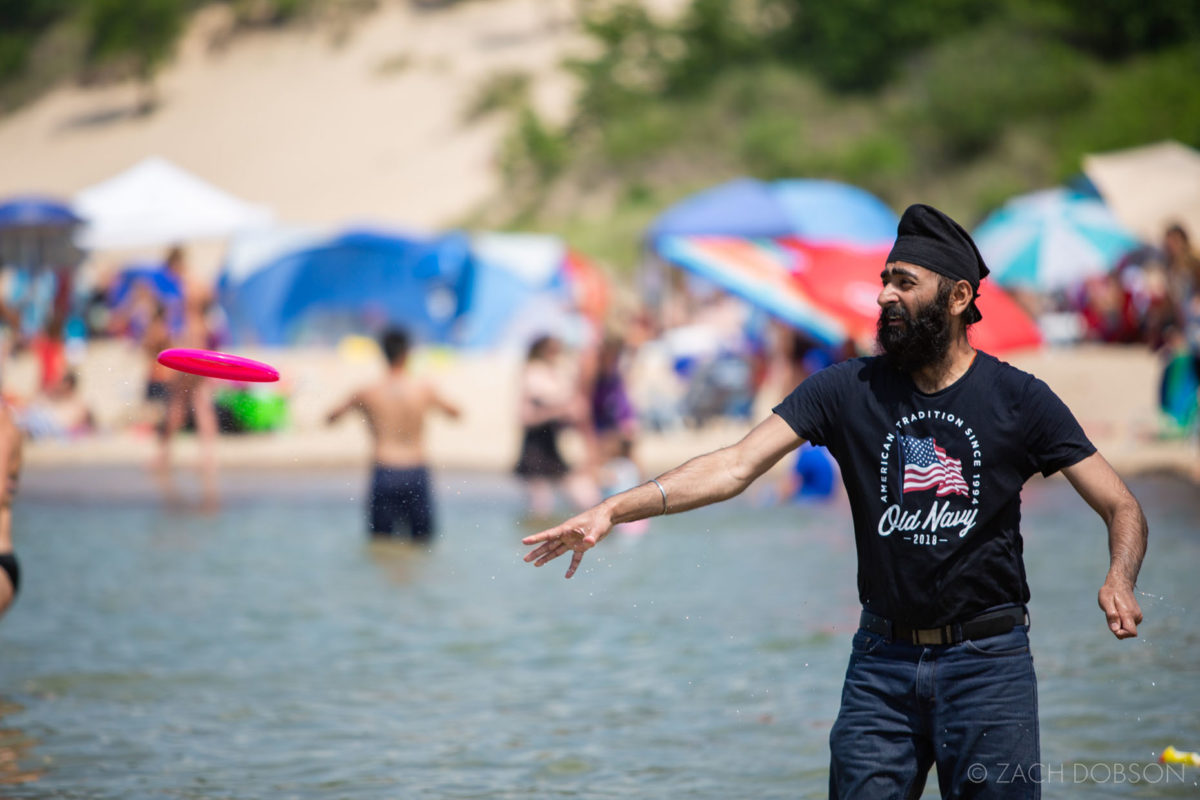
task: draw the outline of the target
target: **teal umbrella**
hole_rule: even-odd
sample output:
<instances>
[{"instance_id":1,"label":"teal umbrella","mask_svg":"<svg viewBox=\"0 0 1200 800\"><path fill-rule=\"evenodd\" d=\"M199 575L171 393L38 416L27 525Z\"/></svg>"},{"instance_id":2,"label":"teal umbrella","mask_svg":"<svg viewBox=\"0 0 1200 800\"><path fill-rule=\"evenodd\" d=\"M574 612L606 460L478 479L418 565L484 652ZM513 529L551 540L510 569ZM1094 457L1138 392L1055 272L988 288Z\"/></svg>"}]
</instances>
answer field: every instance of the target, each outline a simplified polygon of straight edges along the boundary
<instances>
[{"instance_id":1,"label":"teal umbrella","mask_svg":"<svg viewBox=\"0 0 1200 800\"><path fill-rule=\"evenodd\" d=\"M1014 198L986 218L972 235L996 282L1004 286L1047 291L1066 289L1109 271L1119 258L1139 245L1137 238L1120 223L1104 203L1094 196L1060 188L1036 192Z\"/></svg>"}]
</instances>

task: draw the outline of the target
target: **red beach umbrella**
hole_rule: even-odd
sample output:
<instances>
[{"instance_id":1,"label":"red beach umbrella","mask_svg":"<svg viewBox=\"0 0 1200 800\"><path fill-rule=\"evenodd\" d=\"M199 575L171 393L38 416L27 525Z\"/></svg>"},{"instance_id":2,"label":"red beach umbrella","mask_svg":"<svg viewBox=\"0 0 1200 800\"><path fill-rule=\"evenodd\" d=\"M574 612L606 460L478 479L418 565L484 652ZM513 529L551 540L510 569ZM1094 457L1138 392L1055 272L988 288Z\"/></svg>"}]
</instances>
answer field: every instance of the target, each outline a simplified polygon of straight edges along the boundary
<instances>
[{"instance_id":1,"label":"red beach umbrella","mask_svg":"<svg viewBox=\"0 0 1200 800\"><path fill-rule=\"evenodd\" d=\"M855 340L873 337L880 309L876 301L881 285L880 277L889 248L858 248L847 246L816 246L789 237L780 241L794 254L793 273L813 302L835 317L844 325L849 336ZM1012 298L986 278L981 284L977 304L984 318L971 328L971 340L974 346L992 354L1039 346L1042 340L1037 324Z\"/></svg>"}]
</instances>

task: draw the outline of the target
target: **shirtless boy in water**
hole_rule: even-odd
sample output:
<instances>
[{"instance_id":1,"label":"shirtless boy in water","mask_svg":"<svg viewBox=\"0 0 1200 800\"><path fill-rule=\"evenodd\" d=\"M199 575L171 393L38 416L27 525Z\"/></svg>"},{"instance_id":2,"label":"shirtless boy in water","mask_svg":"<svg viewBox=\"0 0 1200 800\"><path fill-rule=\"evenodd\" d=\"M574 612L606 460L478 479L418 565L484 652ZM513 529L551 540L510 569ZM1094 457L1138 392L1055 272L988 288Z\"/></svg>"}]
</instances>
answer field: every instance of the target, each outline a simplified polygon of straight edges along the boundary
<instances>
[{"instance_id":1,"label":"shirtless boy in water","mask_svg":"<svg viewBox=\"0 0 1200 800\"><path fill-rule=\"evenodd\" d=\"M374 468L368 518L370 533L375 536L393 536L399 524L404 524L413 541L428 542L434 533L434 517L428 470L426 466L423 439L424 422L429 412L437 411L457 420L460 415L459 408L441 397L433 385L409 375L406 370L409 341L406 332L391 328L382 335L380 342L389 366L388 374L380 381L357 392L327 416L331 425L351 409L358 409L363 413L372 436Z\"/></svg>"}]
</instances>

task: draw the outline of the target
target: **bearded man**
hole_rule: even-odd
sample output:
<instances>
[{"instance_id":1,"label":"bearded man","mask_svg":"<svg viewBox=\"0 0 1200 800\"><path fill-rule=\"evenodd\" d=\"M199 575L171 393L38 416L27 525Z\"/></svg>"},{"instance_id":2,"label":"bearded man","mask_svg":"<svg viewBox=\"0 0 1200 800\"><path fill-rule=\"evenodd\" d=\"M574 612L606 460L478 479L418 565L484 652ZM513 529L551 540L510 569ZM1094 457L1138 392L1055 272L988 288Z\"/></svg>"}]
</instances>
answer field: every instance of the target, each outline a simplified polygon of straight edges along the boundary
<instances>
[{"instance_id":1,"label":"bearded man","mask_svg":"<svg viewBox=\"0 0 1200 800\"><path fill-rule=\"evenodd\" d=\"M907 208L880 278L879 356L854 359L820 370L802 383L737 444L700 456L524 541L533 548L524 558L538 567L570 551L569 579L585 554L619 523L695 508L735 496L805 440L827 447L839 464L852 509L862 610L844 682L841 708L831 733L830 797L837 798L913 798L921 796L930 768L936 764L940 793L947 798L1040 798L1039 747L1036 683L1028 637L1030 593L1025 577L1020 529L1020 489L1033 474L1061 472L1107 525L1111 565L1097 596L1111 633L1119 640L1135 636L1142 617L1133 589L1146 550L1147 526L1140 504L1089 440L1065 404L1040 380L972 347L968 328L982 318L976 304L980 280L989 272L971 237L947 215L925 204Z\"/></svg>"}]
</instances>

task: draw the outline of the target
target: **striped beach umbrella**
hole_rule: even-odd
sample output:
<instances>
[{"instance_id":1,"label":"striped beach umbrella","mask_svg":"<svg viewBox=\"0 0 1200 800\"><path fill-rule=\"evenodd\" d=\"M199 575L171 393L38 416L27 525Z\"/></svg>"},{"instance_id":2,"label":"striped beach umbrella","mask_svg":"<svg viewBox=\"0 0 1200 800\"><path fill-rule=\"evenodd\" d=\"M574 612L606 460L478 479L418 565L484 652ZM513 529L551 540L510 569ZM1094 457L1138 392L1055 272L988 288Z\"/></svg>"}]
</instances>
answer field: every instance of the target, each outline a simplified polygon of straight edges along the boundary
<instances>
[{"instance_id":1,"label":"striped beach umbrella","mask_svg":"<svg viewBox=\"0 0 1200 800\"><path fill-rule=\"evenodd\" d=\"M1080 284L1089 278L1107 273L1121 256L1138 245L1137 239L1098 198L1060 188L1040 191L1014 198L986 218L972 235L996 282L1002 286L1027 288L1042 291L1062 290Z\"/></svg>"},{"instance_id":2,"label":"striped beach umbrella","mask_svg":"<svg viewBox=\"0 0 1200 800\"><path fill-rule=\"evenodd\" d=\"M886 248L863 248L814 246L795 240L781 240L793 253L793 272L810 301L823 311L835 317L855 341L869 340L874 337L880 310L877 300L880 290L880 273L889 252ZM992 354L997 354L1037 347L1042 343L1037 323L1004 291L985 279L980 288L978 303L983 319L971 327L970 336L973 345Z\"/></svg>"},{"instance_id":3,"label":"striped beach umbrella","mask_svg":"<svg viewBox=\"0 0 1200 800\"><path fill-rule=\"evenodd\" d=\"M793 254L776 241L769 239L748 239L724 236L663 236L658 242L658 251L663 258L679 267L712 283L826 344L834 345L844 340L847 334L846 326L833 314L817 305L795 278L792 271Z\"/></svg>"}]
</instances>

